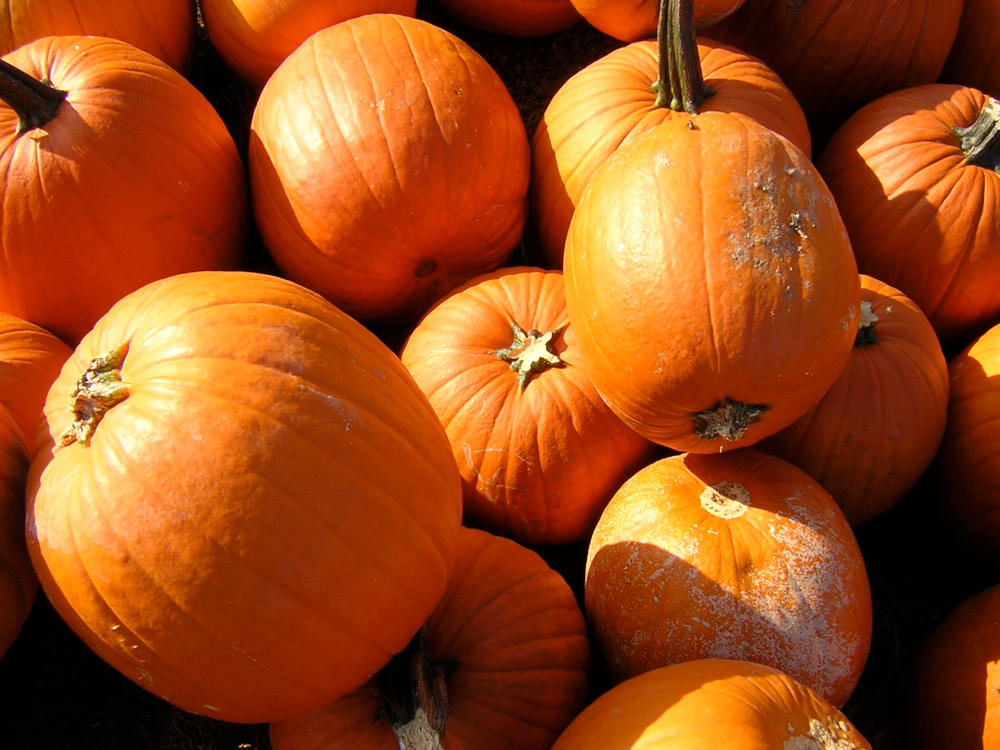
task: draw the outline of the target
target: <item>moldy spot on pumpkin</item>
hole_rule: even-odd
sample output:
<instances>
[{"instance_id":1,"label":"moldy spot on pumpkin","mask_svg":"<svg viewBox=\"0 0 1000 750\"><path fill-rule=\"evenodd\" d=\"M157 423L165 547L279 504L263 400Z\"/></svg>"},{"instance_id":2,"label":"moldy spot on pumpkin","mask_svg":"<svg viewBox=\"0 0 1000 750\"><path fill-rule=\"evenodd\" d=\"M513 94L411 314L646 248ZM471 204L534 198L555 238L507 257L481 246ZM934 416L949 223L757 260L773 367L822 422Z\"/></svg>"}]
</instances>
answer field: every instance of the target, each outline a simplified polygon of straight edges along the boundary
<instances>
[{"instance_id":1,"label":"moldy spot on pumpkin","mask_svg":"<svg viewBox=\"0 0 1000 750\"><path fill-rule=\"evenodd\" d=\"M826 724L816 718L811 718L808 731L805 735L793 735L782 743L782 750L858 750L858 746L848 737L850 728L845 721L841 720L834 722L830 719ZM789 727L789 732L793 731L793 727Z\"/></svg>"},{"instance_id":2,"label":"moldy spot on pumpkin","mask_svg":"<svg viewBox=\"0 0 1000 750\"><path fill-rule=\"evenodd\" d=\"M733 519L743 516L751 504L749 491L741 484L733 482L725 481L712 486L706 487L700 496L700 503L703 509L715 516L725 519Z\"/></svg>"}]
</instances>

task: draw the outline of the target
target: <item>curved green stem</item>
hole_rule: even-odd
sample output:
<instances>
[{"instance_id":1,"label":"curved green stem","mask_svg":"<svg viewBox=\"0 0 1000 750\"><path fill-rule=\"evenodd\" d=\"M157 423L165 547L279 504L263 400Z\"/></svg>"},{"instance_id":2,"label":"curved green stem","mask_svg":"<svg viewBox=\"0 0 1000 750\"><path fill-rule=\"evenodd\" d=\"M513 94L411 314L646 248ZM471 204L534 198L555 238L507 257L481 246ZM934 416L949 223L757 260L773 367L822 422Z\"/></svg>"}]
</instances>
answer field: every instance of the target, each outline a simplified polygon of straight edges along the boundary
<instances>
[{"instance_id":1,"label":"curved green stem","mask_svg":"<svg viewBox=\"0 0 1000 750\"><path fill-rule=\"evenodd\" d=\"M706 85L703 78L697 44L697 33L694 18L694 0L661 0L657 34L657 41L659 60L659 78L654 87L656 91L655 106L696 114L703 101L715 93Z\"/></svg>"},{"instance_id":2,"label":"curved green stem","mask_svg":"<svg viewBox=\"0 0 1000 750\"><path fill-rule=\"evenodd\" d=\"M0 59L0 99L13 109L18 116L18 133L43 126L54 118L59 107L68 92L56 88L48 83L36 79L4 60Z\"/></svg>"},{"instance_id":3,"label":"curved green stem","mask_svg":"<svg viewBox=\"0 0 1000 750\"><path fill-rule=\"evenodd\" d=\"M965 127L955 127L954 131L961 141L961 148L968 163L1000 172L1000 112L1000 102L990 96L986 105L972 124Z\"/></svg>"}]
</instances>

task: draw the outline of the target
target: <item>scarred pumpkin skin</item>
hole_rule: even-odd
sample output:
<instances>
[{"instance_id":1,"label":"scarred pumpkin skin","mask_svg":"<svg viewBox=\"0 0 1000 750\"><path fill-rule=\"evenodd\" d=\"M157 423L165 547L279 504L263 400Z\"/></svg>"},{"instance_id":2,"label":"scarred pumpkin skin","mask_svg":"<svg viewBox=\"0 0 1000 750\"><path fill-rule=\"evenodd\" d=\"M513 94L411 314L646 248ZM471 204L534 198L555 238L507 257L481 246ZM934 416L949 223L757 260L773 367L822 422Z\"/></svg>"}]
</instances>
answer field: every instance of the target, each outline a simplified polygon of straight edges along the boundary
<instances>
[{"instance_id":1,"label":"scarred pumpkin skin","mask_svg":"<svg viewBox=\"0 0 1000 750\"><path fill-rule=\"evenodd\" d=\"M392 14L370 14L318 31L289 56L265 85L253 114L249 148L249 165L254 209L261 235L274 261L289 277L320 292L351 315L365 322L412 324L440 297L466 280L502 266L520 239L526 215L530 157L527 135L516 104L497 73L467 43L429 22Z\"/></svg>"},{"instance_id":2,"label":"scarred pumpkin skin","mask_svg":"<svg viewBox=\"0 0 1000 750\"><path fill-rule=\"evenodd\" d=\"M47 0L43 3L32 0L0 0L0 56L22 45L39 38L55 35L82 35L111 37L130 43L162 60L172 67L184 73L190 66L194 52L196 29L195 4L187 0Z\"/></svg>"},{"instance_id":3,"label":"scarred pumpkin skin","mask_svg":"<svg viewBox=\"0 0 1000 750\"><path fill-rule=\"evenodd\" d=\"M581 20L580 15L570 0L433 0L433 4L445 10L448 15L471 27L494 33L522 37L537 37L562 31Z\"/></svg>"},{"instance_id":4,"label":"scarred pumpkin skin","mask_svg":"<svg viewBox=\"0 0 1000 750\"><path fill-rule=\"evenodd\" d=\"M278 3L271 0L201 0L200 4L210 42L226 63L251 85L259 89L287 56L313 33L334 24L369 13L394 13L411 16L416 13L416 0L284 0Z\"/></svg>"},{"instance_id":5,"label":"scarred pumpkin skin","mask_svg":"<svg viewBox=\"0 0 1000 750\"><path fill-rule=\"evenodd\" d=\"M739 660L705 659L659 668L619 684L595 700L565 730L551 750L704 750L709 747L730 750L758 750L765 748L792 750L871 750L871 746L842 712L802 683L770 667Z\"/></svg>"},{"instance_id":6,"label":"scarred pumpkin skin","mask_svg":"<svg viewBox=\"0 0 1000 750\"><path fill-rule=\"evenodd\" d=\"M679 454L655 461L626 481L605 508L588 545L584 594L586 614L597 649L618 681L664 665L699 658L738 658L768 664L791 675L837 706L843 705L854 689L866 661L871 642L872 602L865 564L850 526L832 498L818 483L792 464L752 449L709 455Z\"/></svg>"},{"instance_id":7,"label":"scarred pumpkin skin","mask_svg":"<svg viewBox=\"0 0 1000 750\"><path fill-rule=\"evenodd\" d=\"M396 356L366 329L311 291L274 275L222 271L182 274L152 283L119 301L80 343L50 391L45 410L47 422L28 477L27 538L32 561L52 605L86 644L127 678L184 710L234 722L267 722L311 710L360 685L404 647L439 602L452 565L461 512L461 485L446 436L429 404Z\"/></svg>"},{"instance_id":8,"label":"scarred pumpkin skin","mask_svg":"<svg viewBox=\"0 0 1000 750\"><path fill-rule=\"evenodd\" d=\"M669 107L656 105L659 57L656 41L642 40L616 49L572 75L552 96L534 133L532 143L532 177L531 200L544 263L551 268L561 268L566 235L571 216L596 168L617 148L669 118L685 116ZM810 134L802 108L778 76L759 59L703 37L697 47L703 79L713 94L702 102L699 112L732 112L746 115L788 138L808 156L811 152Z\"/></svg>"},{"instance_id":9,"label":"scarred pumpkin skin","mask_svg":"<svg viewBox=\"0 0 1000 750\"><path fill-rule=\"evenodd\" d=\"M652 455L652 444L627 427L609 410L577 363L577 347L573 327L568 324L562 273L515 266L479 277L439 302L415 327L400 354L403 362L428 397L446 430L463 480L465 521L529 544L564 544L585 540L603 507L620 483Z\"/></svg>"},{"instance_id":10,"label":"scarred pumpkin skin","mask_svg":"<svg viewBox=\"0 0 1000 750\"><path fill-rule=\"evenodd\" d=\"M120 297L157 278L189 271L235 268L243 256L249 223L246 177L241 157L224 122L205 97L179 73L155 57L124 42L103 37L61 36L40 39L18 48L3 59L31 76L68 93L46 124L18 132L18 115L2 102L0 108L0 224L0 309L44 327L73 346Z\"/></svg>"},{"instance_id":11,"label":"scarred pumpkin skin","mask_svg":"<svg viewBox=\"0 0 1000 750\"><path fill-rule=\"evenodd\" d=\"M678 451L715 452L746 446L782 429L814 406L838 376L850 353L858 323L860 281L848 238L832 197L808 158L791 142L744 116L706 111L694 116L670 118L616 151L597 169L572 217L567 238L564 269L568 313L579 343L581 365L610 407L631 427L651 440Z\"/></svg>"},{"instance_id":12,"label":"scarred pumpkin skin","mask_svg":"<svg viewBox=\"0 0 1000 750\"><path fill-rule=\"evenodd\" d=\"M574 6L582 17L597 29L621 41L632 42L655 36L661 0L572 0ZM717 23L737 10L745 0L694 0L694 18L700 29L705 29Z\"/></svg>"},{"instance_id":13,"label":"scarred pumpkin skin","mask_svg":"<svg viewBox=\"0 0 1000 750\"><path fill-rule=\"evenodd\" d=\"M15 420L5 405L0 405L0 657L4 654L17 638L37 596L38 580L28 555L24 532L25 504L24 487L28 469L27 444Z\"/></svg>"},{"instance_id":14,"label":"scarred pumpkin skin","mask_svg":"<svg viewBox=\"0 0 1000 750\"><path fill-rule=\"evenodd\" d=\"M816 163L836 199L852 243L860 270L898 288L920 306L948 347L962 346L1000 315L1000 300L995 292L1000 278L1000 176L992 168L1000 162L992 150L973 158L972 141L998 138L995 131L970 140L965 147L958 129L971 127L984 110L1000 119L1000 106L976 89L944 84L934 84L895 91L867 105L850 117L832 137Z\"/></svg>"},{"instance_id":15,"label":"scarred pumpkin skin","mask_svg":"<svg viewBox=\"0 0 1000 750\"><path fill-rule=\"evenodd\" d=\"M558 734L581 709L586 699L589 647L583 615L568 584L534 552L509 539L466 527L459 533L456 563L445 594L423 629L423 680L444 682L444 690L430 697L426 685L417 689L423 713L441 717L444 728L438 735L442 750L548 750ZM364 748L368 750L399 750L401 729L394 730L389 686L395 677L384 672L377 678L322 709L270 725L270 739L274 750L322 750L333 747ZM398 686L409 694L409 679ZM414 748L435 747L430 744L409 744Z\"/></svg>"},{"instance_id":16,"label":"scarred pumpkin skin","mask_svg":"<svg viewBox=\"0 0 1000 750\"><path fill-rule=\"evenodd\" d=\"M948 401L948 365L938 339L926 316L915 303L897 289L867 275L861 275L862 312L855 344L844 370L817 405L793 424L762 442L760 447L801 467L830 492L853 526L861 525L893 507L928 469L944 433Z\"/></svg>"}]
</instances>

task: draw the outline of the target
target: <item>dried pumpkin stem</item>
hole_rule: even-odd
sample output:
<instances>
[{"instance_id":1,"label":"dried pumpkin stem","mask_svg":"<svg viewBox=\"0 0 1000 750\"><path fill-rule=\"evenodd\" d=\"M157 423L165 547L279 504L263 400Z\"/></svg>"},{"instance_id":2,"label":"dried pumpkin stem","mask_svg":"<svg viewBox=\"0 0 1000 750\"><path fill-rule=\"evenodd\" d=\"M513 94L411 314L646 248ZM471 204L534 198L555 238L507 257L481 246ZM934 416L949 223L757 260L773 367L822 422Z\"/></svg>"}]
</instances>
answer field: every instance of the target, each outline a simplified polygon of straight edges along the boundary
<instances>
[{"instance_id":1,"label":"dried pumpkin stem","mask_svg":"<svg viewBox=\"0 0 1000 750\"><path fill-rule=\"evenodd\" d=\"M879 339L875 329L876 324L879 320L878 316L873 312L871 301L866 300L861 302L859 325L855 340L855 346L858 347L872 345L878 343Z\"/></svg>"},{"instance_id":2,"label":"dried pumpkin stem","mask_svg":"<svg viewBox=\"0 0 1000 750\"><path fill-rule=\"evenodd\" d=\"M694 0L661 0L657 31L657 40L659 63L659 80L653 85L656 92L655 106L696 114L704 100L715 94L704 82L697 44L697 33L694 18Z\"/></svg>"},{"instance_id":3,"label":"dried pumpkin stem","mask_svg":"<svg viewBox=\"0 0 1000 750\"><path fill-rule=\"evenodd\" d=\"M990 96L987 103L980 112L976 120L970 126L953 128L955 133L959 138L967 163L1000 172L1000 103Z\"/></svg>"},{"instance_id":4,"label":"dried pumpkin stem","mask_svg":"<svg viewBox=\"0 0 1000 750\"><path fill-rule=\"evenodd\" d=\"M554 348L556 339L564 329L565 325L544 334L535 329L525 331L513 320L511 324L513 339L509 347L493 351L493 355L509 364L517 375L519 390L523 391L532 376L552 367L560 367L565 365Z\"/></svg>"},{"instance_id":5,"label":"dried pumpkin stem","mask_svg":"<svg viewBox=\"0 0 1000 750\"><path fill-rule=\"evenodd\" d=\"M709 409L692 414L695 434L702 439L710 440L719 437L731 442L741 439L751 424L758 422L763 414L769 410L771 406L758 404L749 404L726 397Z\"/></svg>"},{"instance_id":6,"label":"dried pumpkin stem","mask_svg":"<svg viewBox=\"0 0 1000 750\"><path fill-rule=\"evenodd\" d=\"M68 93L54 87L47 82L36 79L4 60L0 60L0 99L13 109L18 116L18 133L43 126L54 118L59 107Z\"/></svg>"},{"instance_id":7,"label":"dried pumpkin stem","mask_svg":"<svg viewBox=\"0 0 1000 750\"><path fill-rule=\"evenodd\" d=\"M69 445L75 442L88 446L98 425L109 409L130 396L130 387L122 378L121 367L128 349L128 344L122 344L109 352L93 359L78 380L70 399L74 421L60 437L60 445Z\"/></svg>"}]
</instances>

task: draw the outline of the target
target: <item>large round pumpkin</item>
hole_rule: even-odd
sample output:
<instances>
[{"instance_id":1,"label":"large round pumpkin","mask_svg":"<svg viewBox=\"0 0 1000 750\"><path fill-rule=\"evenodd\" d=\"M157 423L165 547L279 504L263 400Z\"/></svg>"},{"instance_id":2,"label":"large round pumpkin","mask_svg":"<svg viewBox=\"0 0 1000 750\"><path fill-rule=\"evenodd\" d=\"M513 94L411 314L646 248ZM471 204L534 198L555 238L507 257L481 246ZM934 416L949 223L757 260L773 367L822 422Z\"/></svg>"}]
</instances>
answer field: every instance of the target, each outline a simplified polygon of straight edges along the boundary
<instances>
[{"instance_id":1,"label":"large round pumpkin","mask_svg":"<svg viewBox=\"0 0 1000 750\"><path fill-rule=\"evenodd\" d=\"M456 561L445 595L410 648L365 685L319 710L270 725L270 738L274 750L321 750L345 746L362 750L384 750L444 748L448 750L548 750L557 735L585 704L589 647L583 615L569 585L539 555L509 539L465 527L459 534Z\"/></svg>"},{"instance_id":2,"label":"large round pumpkin","mask_svg":"<svg viewBox=\"0 0 1000 750\"><path fill-rule=\"evenodd\" d=\"M29 558L25 537L25 480L28 469L27 444L8 408L0 403L0 657L4 654L19 635L37 596L38 580Z\"/></svg>"},{"instance_id":3,"label":"large round pumpkin","mask_svg":"<svg viewBox=\"0 0 1000 750\"><path fill-rule=\"evenodd\" d=\"M348 313L364 321L413 322L439 298L464 281L500 266L519 242L526 214L530 156L526 131L515 102L495 70L465 42L429 22L393 14L370 14L318 31L287 58L264 87L252 116L249 161L254 210L264 242L283 273L325 295Z\"/></svg>"},{"instance_id":4,"label":"large round pumpkin","mask_svg":"<svg viewBox=\"0 0 1000 750\"><path fill-rule=\"evenodd\" d=\"M367 330L310 290L272 275L221 271L181 274L149 284L118 302L80 343L50 391L45 408L49 440L32 461L28 490L28 547L45 591L60 615L99 656L150 692L188 711L235 722L262 722L294 715L321 706L367 680L410 640L440 600L451 567L461 512L461 485L446 436L427 400L393 353Z\"/></svg>"},{"instance_id":5,"label":"large round pumpkin","mask_svg":"<svg viewBox=\"0 0 1000 750\"><path fill-rule=\"evenodd\" d=\"M831 496L802 470L776 457L749 449L712 455L681 454L664 458L640 470L622 485L603 512L589 543L584 591L586 613L596 646L614 679L621 680L664 665L699 658L738 658L768 664L795 677L835 705L843 705L857 684L868 655L872 630L872 601L865 564L851 528Z\"/></svg>"},{"instance_id":6,"label":"large round pumpkin","mask_svg":"<svg viewBox=\"0 0 1000 750\"><path fill-rule=\"evenodd\" d=\"M153 56L125 42L103 37L49 36L20 47L2 60L31 77L34 83L8 69L0 72L0 101L19 91L17 109L0 102L0 251L0 310L36 323L73 345L117 299L150 281L181 272L235 267L242 255L249 222L245 171L233 138L207 99L175 70Z\"/></svg>"},{"instance_id":7,"label":"large round pumpkin","mask_svg":"<svg viewBox=\"0 0 1000 750\"><path fill-rule=\"evenodd\" d=\"M446 430L464 482L465 521L529 544L565 544L587 538L603 507L620 483L651 454L651 444L624 424L609 410L578 365L574 329L567 322L562 273L518 266L479 277L437 304L414 328L401 353L402 360L429 399Z\"/></svg>"}]
</instances>

